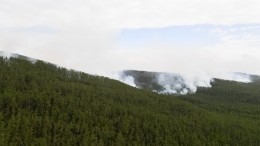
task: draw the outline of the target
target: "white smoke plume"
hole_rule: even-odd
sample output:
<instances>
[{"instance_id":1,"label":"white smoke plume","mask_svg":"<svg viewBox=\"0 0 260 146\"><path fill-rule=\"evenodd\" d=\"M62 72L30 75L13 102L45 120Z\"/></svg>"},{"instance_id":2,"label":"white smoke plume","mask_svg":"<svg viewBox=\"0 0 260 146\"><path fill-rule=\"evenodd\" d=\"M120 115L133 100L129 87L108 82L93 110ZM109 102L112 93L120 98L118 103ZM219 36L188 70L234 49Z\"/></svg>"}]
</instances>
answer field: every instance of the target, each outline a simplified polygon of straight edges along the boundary
<instances>
[{"instance_id":1,"label":"white smoke plume","mask_svg":"<svg viewBox=\"0 0 260 146\"><path fill-rule=\"evenodd\" d=\"M3 57L8 58L6 59L15 58L19 58L20 57L28 61L29 61L34 64L35 62L36 64L37 60L33 58L28 57L19 55L20 54L15 54L10 52L4 51L0 51L0 56Z\"/></svg>"},{"instance_id":2,"label":"white smoke plume","mask_svg":"<svg viewBox=\"0 0 260 146\"><path fill-rule=\"evenodd\" d=\"M236 1L232 0L228 1L208 0L151 0L133 0L129 1L115 0L82 0L76 1L70 0L52 1L41 0L37 1L33 0L16 0L12 1L8 0L2 0L0 7L0 50L7 51L46 61L71 69L77 70L88 73L109 76L109 72L128 69L147 70L161 72L173 72L182 75L183 81L187 90L192 91L196 91L196 86L210 86L210 80L215 77L232 80L250 81L245 77L230 75L219 75L220 72L241 72L249 74L260 74L260 70L258 66L260 65L260 37L259 0L245 1ZM179 27L176 32L169 32L167 28L176 26L191 26L191 30L179 33ZM125 39L127 43L119 40L123 38L125 30L131 31L143 29L145 33L132 35L132 33ZM164 77L160 77L160 83L164 83L166 89L170 90L179 86L173 85L168 81L164 81ZM171 34L169 38L161 37L155 33L147 34L151 28L154 30L160 30L160 34L163 36ZM131 77L127 77L122 81L134 86L134 82ZM141 38L146 38L149 34L153 39L147 41L146 45ZM135 46L135 40L141 44ZM197 37L202 37L199 39L204 41L197 41ZM198 31L198 35L191 35ZM197 74L198 70L204 74ZM132 46L127 44L132 41ZM182 93L188 92L183 89ZM215 73L208 75L205 73Z\"/></svg>"},{"instance_id":3,"label":"white smoke plume","mask_svg":"<svg viewBox=\"0 0 260 146\"><path fill-rule=\"evenodd\" d=\"M125 75L124 72L120 71L116 72L114 72L107 76L110 78L117 80L133 87L137 87L134 81L134 78L131 76Z\"/></svg>"},{"instance_id":4,"label":"white smoke plume","mask_svg":"<svg viewBox=\"0 0 260 146\"><path fill-rule=\"evenodd\" d=\"M134 78L131 76L128 76L120 78L118 80L124 83L133 87L137 87L135 83L134 82Z\"/></svg>"},{"instance_id":5,"label":"white smoke plume","mask_svg":"<svg viewBox=\"0 0 260 146\"><path fill-rule=\"evenodd\" d=\"M225 80L235 81L239 82L248 83L252 82L252 80L250 76L250 75L242 73L221 73L223 74L219 74L216 76L214 77L217 78Z\"/></svg>"},{"instance_id":6,"label":"white smoke plume","mask_svg":"<svg viewBox=\"0 0 260 146\"><path fill-rule=\"evenodd\" d=\"M199 87L203 87L208 88L212 87L211 84L216 79L228 80L240 82L247 83L251 82L251 78L250 75L245 74L241 73L233 73L219 74L215 76L213 75L203 74L191 76L189 75L183 75L171 73L160 73L132 71L127 71L125 72L118 72L118 75L113 77L116 79L131 86L139 88L143 88L152 87L148 89L150 89L161 94L179 94L183 95L193 93L195 93ZM154 88L150 85L154 85L154 84L158 85L162 88L158 89L152 89ZM144 82L144 78L146 78L145 80Z\"/></svg>"},{"instance_id":7,"label":"white smoke plume","mask_svg":"<svg viewBox=\"0 0 260 146\"><path fill-rule=\"evenodd\" d=\"M4 51L0 51L0 56L8 58L13 57L17 57L17 55L10 52Z\"/></svg>"},{"instance_id":8,"label":"white smoke plume","mask_svg":"<svg viewBox=\"0 0 260 146\"><path fill-rule=\"evenodd\" d=\"M198 73L188 74L182 73L184 74L170 73L148 72L134 71L128 70L130 71L124 71L114 72L111 74L104 75L113 79L118 80L124 83L133 87L140 88L144 88L144 86L152 86L150 85L155 84L160 85L161 89L157 89L149 88L151 89L155 92L157 92L161 94L179 94L183 95L185 94L194 93L197 91L198 87L204 87L209 88L211 87L211 83L214 82L214 79L218 79L234 81L238 82L249 83L252 81L250 75L242 73L224 73L214 74ZM21 57L33 63L37 62L37 60L35 59L23 56L9 52L0 51L0 56L7 57L7 58L14 57L14 58ZM143 82L139 80L141 79L141 78L147 78L149 79Z\"/></svg>"}]
</instances>

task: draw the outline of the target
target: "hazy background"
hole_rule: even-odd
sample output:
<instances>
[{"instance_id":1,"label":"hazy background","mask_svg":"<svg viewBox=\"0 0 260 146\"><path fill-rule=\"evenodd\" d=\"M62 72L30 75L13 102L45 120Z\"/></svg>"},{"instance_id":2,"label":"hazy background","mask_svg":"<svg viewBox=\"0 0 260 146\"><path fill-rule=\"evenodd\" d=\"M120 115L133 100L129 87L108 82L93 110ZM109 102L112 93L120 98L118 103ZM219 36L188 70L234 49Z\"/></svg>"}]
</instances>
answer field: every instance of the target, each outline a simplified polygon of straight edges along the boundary
<instances>
[{"instance_id":1,"label":"hazy background","mask_svg":"<svg viewBox=\"0 0 260 146\"><path fill-rule=\"evenodd\" d=\"M253 74L260 74L260 8L260 1L256 0L140 0L29 0L0 0L0 50L16 53L48 61L66 67L90 73L110 76L110 72L127 69L133 69L153 71L182 73L187 76L218 76L225 77L227 72L241 72Z\"/></svg>"}]
</instances>

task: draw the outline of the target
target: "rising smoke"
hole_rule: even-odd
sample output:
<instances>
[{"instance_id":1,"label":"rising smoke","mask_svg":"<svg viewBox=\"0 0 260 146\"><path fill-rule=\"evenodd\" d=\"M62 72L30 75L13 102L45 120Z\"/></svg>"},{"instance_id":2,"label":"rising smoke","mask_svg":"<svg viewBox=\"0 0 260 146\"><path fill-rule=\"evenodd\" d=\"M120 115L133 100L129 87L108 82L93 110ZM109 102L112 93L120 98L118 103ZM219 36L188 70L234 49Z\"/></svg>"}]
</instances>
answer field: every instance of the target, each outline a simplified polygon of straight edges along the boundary
<instances>
[{"instance_id":1,"label":"rising smoke","mask_svg":"<svg viewBox=\"0 0 260 146\"><path fill-rule=\"evenodd\" d=\"M251 82L251 78L250 75L245 74L241 73L234 73L220 74L216 76L203 74L196 76L190 76L171 73L146 72L142 71L136 71L130 70L126 71L118 72L116 79L131 86L139 88L152 90L161 94L180 94L185 95L183 94L195 93L199 87L211 88L211 84L217 77L217 79L228 80L247 83Z\"/></svg>"},{"instance_id":2,"label":"rising smoke","mask_svg":"<svg viewBox=\"0 0 260 146\"><path fill-rule=\"evenodd\" d=\"M166 73L156 72L137 71L132 70L128 70L124 71L121 71L110 74L104 75L109 77L120 81L124 83L133 87L144 89L153 90L151 91L157 92L161 94L180 94L182 95L191 93L195 93L199 87L203 87L210 88L213 81L214 83L214 79L218 79L234 81L240 82L247 83L251 82L251 76L247 74L241 73L232 73L208 74L204 73L196 74L194 73L193 75L189 74ZM38 61L35 59L4 51L0 51L0 56L3 56L9 58L11 57L18 58L18 57L29 61L34 63Z\"/></svg>"}]
</instances>

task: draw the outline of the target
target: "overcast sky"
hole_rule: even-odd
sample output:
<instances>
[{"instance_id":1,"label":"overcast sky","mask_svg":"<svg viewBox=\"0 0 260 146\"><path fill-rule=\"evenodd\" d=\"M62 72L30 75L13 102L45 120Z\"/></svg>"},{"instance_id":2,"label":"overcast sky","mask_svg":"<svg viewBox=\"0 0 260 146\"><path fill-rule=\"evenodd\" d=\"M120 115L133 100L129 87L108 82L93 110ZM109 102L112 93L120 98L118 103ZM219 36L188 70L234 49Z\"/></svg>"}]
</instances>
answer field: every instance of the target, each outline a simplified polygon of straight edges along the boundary
<instances>
[{"instance_id":1,"label":"overcast sky","mask_svg":"<svg viewBox=\"0 0 260 146\"><path fill-rule=\"evenodd\" d=\"M260 0L22 0L0 0L0 50L12 52L48 61L63 66L90 73L101 74L105 74L112 71L127 69L132 69L156 71L163 71L180 73L207 72L211 73L234 72L242 72L254 74L260 74Z\"/></svg>"}]
</instances>

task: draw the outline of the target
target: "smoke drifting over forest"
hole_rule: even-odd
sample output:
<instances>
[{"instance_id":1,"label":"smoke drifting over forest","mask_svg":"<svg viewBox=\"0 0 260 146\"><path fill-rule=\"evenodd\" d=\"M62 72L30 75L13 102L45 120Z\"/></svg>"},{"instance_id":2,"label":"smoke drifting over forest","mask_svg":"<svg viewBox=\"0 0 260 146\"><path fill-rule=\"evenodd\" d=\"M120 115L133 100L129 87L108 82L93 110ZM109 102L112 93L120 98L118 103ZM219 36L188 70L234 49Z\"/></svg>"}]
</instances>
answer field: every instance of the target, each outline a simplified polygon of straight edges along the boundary
<instances>
[{"instance_id":1,"label":"smoke drifting over forest","mask_svg":"<svg viewBox=\"0 0 260 146\"><path fill-rule=\"evenodd\" d=\"M224 1L220 2L216 0L209 1L193 0L194 1L186 0L181 1L173 0L155 0L151 1L145 0L142 1L138 0L124 1L120 0L81 1L63 0L61 5L60 1L36 1L31 0L19 1L11 1L3 0L0 6L0 50L18 54L46 61L71 69L82 71L88 73L112 77L111 72L129 69L174 73L179 75L182 79L174 81L186 87L189 92L195 91L197 86L204 86L209 87L212 79L216 77L231 80L248 81L249 79L240 75L235 75L231 72L240 72L248 74L260 74L260 29L259 9L260 1L256 0L246 1ZM172 75L162 75L157 77L159 83L164 85L165 89L177 88L181 85L171 85L168 79L173 79ZM134 78L129 77L122 79L127 82L133 82ZM183 93L188 92L184 89Z\"/></svg>"},{"instance_id":2,"label":"smoke drifting over forest","mask_svg":"<svg viewBox=\"0 0 260 146\"><path fill-rule=\"evenodd\" d=\"M167 73L151 72L140 71L128 70L129 71L125 71L119 72L115 78L131 86L139 88L146 89L163 94L183 94L194 93L196 92L198 87L204 87L209 88L211 87L211 83L214 82L215 78L234 81L247 83L251 82L251 78L250 75L245 74L241 73L232 73L224 74L216 76L202 75L198 76L190 77L183 75L171 73Z\"/></svg>"},{"instance_id":3,"label":"smoke drifting over forest","mask_svg":"<svg viewBox=\"0 0 260 146\"><path fill-rule=\"evenodd\" d=\"M206 73L194 74L193 75L189 74L168 73L156 72L139 71L131 70L126 70L124 71L115 72L112 74L107 74L107 78L108 77L118 80L124 83L137 88L146 89L163 94L182 94L195 93L198 87L203 87L210 88L212 83L215 78L220 79L234 81L247 83L251 82L251 76L247 74L241 73L225 73L212 75ZM34 63L38 60L20 55L7 52L0 51L0 55L8 58L12 57L17 58L17 57L25 59L33 63Z\"/></svg>"}]
</instances>

